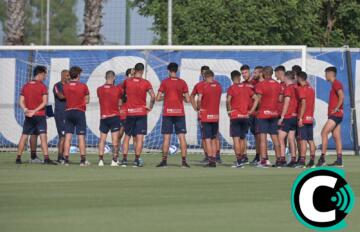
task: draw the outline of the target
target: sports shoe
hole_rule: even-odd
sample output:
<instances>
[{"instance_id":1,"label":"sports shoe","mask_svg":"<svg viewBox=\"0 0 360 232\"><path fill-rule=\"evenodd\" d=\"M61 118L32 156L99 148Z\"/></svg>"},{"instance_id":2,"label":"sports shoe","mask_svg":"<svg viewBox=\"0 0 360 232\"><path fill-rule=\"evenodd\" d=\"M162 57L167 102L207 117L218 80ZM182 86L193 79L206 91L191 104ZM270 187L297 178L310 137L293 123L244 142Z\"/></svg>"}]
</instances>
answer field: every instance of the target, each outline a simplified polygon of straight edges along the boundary
<instances>
[{"instance_id":1,"label":"sports shoe","mask_svg":"<svg viewBox=\"0 0 360 232\"><path fill-rule=\"evenodd\" d=\"M266 162L266 166L271 167L272 166L271 161L267 159Z\"/></svg>"},{"instance_id":2,"label":"sports shoe","mask_svg":"<svg viewBox=\"0 0 360 232\"><path fill-rule=\"evenodd\" d=\"M285 166L289 168L294 168L297 164L297 162L295 161L291 161Z\"/></svg>"},{"instance_id":3,"label":"sports shoe","mask_svg":"<svg viewBox=\"0 0 360 232\"><path fill-rule=\"evenodd\" d=\"M112 167L116 167L120 166L118 162L113 160L112 159L110 166Z\"/></svg>"},{"instance_id":4,"label":"sports shoe","mask_svg":"<svg viewBox=\"0 0 360 232\"><path fill-rule=\"evenodd\" d=\"M241 159L238 163L238 161L234 161L234 164L230 167L233 168L243 168L245 164L243 163L242 163Z\"/></svg>"},{"instance_id":5,"label":"sports shoe","mask_svg":"<svg viewBox=\"0 0 360 232\"><path fill-rule=\"evenodd\" d=\"M277 160L273 166L272 164L272 167L279 168L285 167L284 166L284 165L282 161L281 160Z\"/></svg>"},{"instance_id":6,"label":"sports shoe","mask_svg":"<svg viewBox=\"0 0 360 232\"><path fill-rule=\"evenodd\" d=\"M86 160L85 161L81 161L80 164L81 167L90 166L90 162Z\"/></svg>"},{"instance_id":7,"label":"sports shoe","mask_svg":"<svg viewBox=\"0 0 360 232\"><path fill-rule=\"evenodd\" d=\"M105 165L104 164L103 160L99 160L98 165L99 166L101 167Z\"/></svg>"},{"instance_id":8,"label":"sports shoe","mask_svg":"<svg viewBox=\"0 0 360 232\"><path fill-rule=\"evenodd\" d=\"M58 159L54 162L58 162L56 163L63 165L65 161L64 158L60 158L62 159Z\"/></svg>"},{"instance_id":9,"label":"sports shoe","mask_svg":"<svg viewBox=\"0 0 360 232\"><path fill-rule=\"evenodd\" d=\"M343 167L343 163L342 160L337 159L337 161L336 159L333 163L329 164L328 165L328 166L337 167L341 167L342 168Z\"/></svg>"},{"instance_id":10,"label":"sports shoe","mask_svg":"<svg viewBox=\"0 0 360 232\"><path fill-rule=\"evenodd\" d=\"M249 160L247 156L246 156L242 158L241 161L243 165L247 165L250 164Z\"/></svg>"},{"instance_id":11,"label":"sports shoe","mask_svg":"<svg viewBox=\"0 0 360 232\"><path fill-rule=\"evenodd\" d=\"M181 167L182 168L190 168L190 164L189 166L187 162L182 162Z\"/></svg>"},{"instance_id":12,"label":"sports shoe","mask_svg":"<svg viewBox=\"0 0 360 232\"><path fill-rule=\"evenodd\" d=\"M255 156L254 159L249 163L252 165L256 166L260 160L259 157L260 156Z\"/></svg>"},{"instance_id":13,"label":"sports shoe","mask_svg":"<svg viewBox=\"0 0 360 232\"><path fill-rule=\"evenodd\" d=\"M310 160L306 166L306 168L312 168L316 167L314 160Z\"/></svg>"},{"instance_id":14,"label":"sports shoe","mask_svg":"<svg viewBox=\"0 0 360 232\"><path fill-rule=\"evenodd\" d=\"M127 160L123 159L124 160L120 161L120 166L123 167L127 167Z\"/></svg>"},{"instance_id":15,"label":"sports shoe","mask_svg":"<svg viewBox=\"0 0 360 232\"><path fill-rule=\"evenodd\" d=\"M143 167L143 166L139 159L135 159L133 163L133 167Z\"/></svg>"},{"instance_id":16,"label":"sports shoe","mask_svg":"<svg viewBox=\"0 0 360 232\"><path fill-rule=\"evenodd\" d=\"M320 157L317 164L316 163L316 167L319 167L326 166L325 159Z\"/></svg>"},{"instance_id":17,"label":"sports shoe","mask_svg":"<svg viewBox=\"0 0 360 232\"><path fill-rule=\"evenodd\" d=\"M58 163L50 159L45 159L43 162L43 164L48 165L58 165Z\"/></svg>"},{"instance_id":18,"label":"sports shoe","mask_svg":"<svg viewBox=\"0 0 360 232\"><path fill-rule=\"evenodd\" d=\"M293 167L296 168L306 168L306 166L305 162L299 162Z\"/></svg>"},{"instance_id":19,"label":"sports shoe","mask_svg":"<svg viewBox=\"0 0 360 232\"><path fill-rule=\"evenodd\" d=\"M259 168L267 168L270 167L266 164L262 164L261 162L257 162L259 163L254 167Z\"/></svg>"},{"instance_id":20,"label":"sports shoe","mask_svg":"<svg viewBox=\"0 0 360 232\"><path fill-rule=\"evenodd\" d=\"M42 161L37 155L35 158L31 158L29 162L29 163L34 164L38 164L43 163L43 159Z\"/></svg>"},{"instance_id":21,"label":"sports shoe","mask_svg":"<svg viewBox=\"0 0 360 232\"><path fill-rule=\"evenodd\" d=\"M203 166L203 167L208 168L216 168L216 163L208 163Z\"/></svg>"},{"instance_id":22,"label":"sports shoe","mask_svg":"<svg viewBox=\"0 0 360 232\"><path fill-rule=\"evenodd\" d=\"M157 165L155 166L158 167L163 167L163 168L167 167L167 161L163 160Z\"/></svg>"},{"instance_id":23,"label":"sports shoe","mask_svg":"<svg viewBox=\"0 0 360 232\"><path fill-rule=\"evenodd\" d=\"M22 164L22 163L21 159L16 159L15 164Z\"/></svg>"}]
</instances>

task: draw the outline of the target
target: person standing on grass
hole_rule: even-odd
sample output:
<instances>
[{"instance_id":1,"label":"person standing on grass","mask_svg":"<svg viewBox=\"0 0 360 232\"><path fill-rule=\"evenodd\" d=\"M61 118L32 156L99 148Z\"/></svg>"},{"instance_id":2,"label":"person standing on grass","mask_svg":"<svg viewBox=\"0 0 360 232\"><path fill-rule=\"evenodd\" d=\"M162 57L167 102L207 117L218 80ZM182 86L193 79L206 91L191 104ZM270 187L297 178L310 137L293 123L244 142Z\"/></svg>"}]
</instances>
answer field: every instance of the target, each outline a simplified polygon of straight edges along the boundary
<instances>
[{"instance_id":1,"label":"person standing on grass","mask_svg":"<svg viewBox=\"0 0 360 232\"><path fill-rule=\"evenodd\" d=\"M174 63L170 63L167 68L170 76L162 81L156 97L156 101L164 101L161 132L163 135L163 152L162 161L156 167L166 167L169 150L171 136L175 128L175 132L179 140L181 151L182 160L181 167L186 168L191 167L186 163L187 149L187 145L185 135L187 131L186 128L185 114L183 102L184 100L186 103L190 102L190 99L188 91L188 87L185 81L177 77L178 64Z\"/></svg>"},{"instance_id":2,"label":"person standing on grass","mask_svg":"<svg viewBox=\"0 0 360 232\"><path fill-rule=\"evenodd\" d=\"M256 103L251 108L253 98L257 102L257 98L254 94L253 88L249 87L245 82L241 83L241 75L239 71L235 70L231 72L231 78L234 84L228 88L227 94L226 105L228 114L230 118L230 135L233 139L233 144L234 150L236 157L236 161L233 167L238 168L242 167L248 163L248 158L245 152L246 150L246 135L249 129L249 121L248 123L249 116L255 109Z\"/></svg>"},{"instance_id":3,"label":"person standing on grass","mask_svg":"<svg viewBox=\"0 0 360 232\"><path fill-rule=\"evenodd\" d=\"M325 69L325 76L326 80L332 84L331 89L329 96L328 111L328 119L323 128L321 132L322 142L322 151L321 156L318 161L317 166L326 166L325 160L328 144L328 135L331 133L336 145L337 159L331 164L329 166L343 167L342 154L341 128L341 121L342 123L344 113L343 109L344 97L344 92L342 83L336 79L337 71L336 67L329 67Z\"/></svg>"},{"instance_id":4,"label":"person standing on grass","mask_svg":"<svg viewBox=\"0 0 360 232\"><path fill-rule=\"evenodd\" d=\"M74 66L70 68L70 79L69 83L65 84L63 89L66 100L65 117L65 130L64 153L65 165L69 165L69 160L70 148L72 139L72 135L76 132L78 139L80 155L81 159L80 162L80 166L86 166L91 164L86 160L86 143L85 139L86 133L86 117L85 113L86 109L86 106L89 102L89 91L87 85L80 82L80 75L82 70L79 66Z\"/></svg>"},{"instance_id":5,"label":"person standing on grass","mask_svg":"<svg viewBox=\"0 0 360 232\"><path fill-rule=\"evenodd\" d=\"M202 133L202 137L205 141L206 147L206 151L208 152L209 160L208 164L205 165L205 167L216 167L217 138L219 126L219 109L222 90L221 86L218 82L214 80L214 74L212 70L207 70L204 74L205 82L199 90L199 94L196 105L195 109L199 109L201 117Z\"/></svg>"},{"instance_id":6,"label":"person standing on grass","mask_svg":"<svg viewBox=\"0 0 360 232\"><path fill-rule=\"evenodd\" d=\"M140 160L140 156L142 152L143 147L144 137L147 133L147 115L152 109L154 105L155 101L155 95L151 83L147 80L143 79L144 68L144 64L140 63L137 63L134 68L134 77L124 80L123 87L127 97L127 116L125 126L125 136L123 144L123 157L122 166L125 167L127 166L127 158L129 147L130 137L136 137L135 158L133 165L133 167L142 167ZM151 98L149 107L146 106L146 97L148 93Z\"/></svg>"},{"instance_id":7,"label":"person standing on grass","mask_svg":"<svg viewBox=\"0 0 360 232\"><path fill-rule=\"evenodd\" d=\"M97 89L97 95L99 99L100 107L100 124L99 131L100 129L99 150L99 159L98 166L104 166L103 158L104 156L104 150L106 142L107 135L110 130L111 133L112 142L113 150L113 158L111 162L111 166L119 166L118 162L119 150L119 132L121 125L120 117L121 97L123 94L123 90L119 87L114 85L115 77L114 71L110 70L105 73L105 84L101 86Z\"/></svg>"},{"instance_id":8,"label":"person standing on grass","mask_svg":"<svg viewBox=\"0 0 360 232\"><path fill-rule=\"evenodd\" d=\"M47 124L46 120L45 107L48 102L48 94L47 87L42 83L46 78L47 72L47 68L44 66L36 66L33 71L34 79L28 82L23 86L21 91L20 96L19 104L25 115L25 119L23 125L23 131L19 141L16 159L16 164L22 164L21 157L25 147L26 142L29 136L35 133L35 132L39 134L40 139L41 143L41 148L44 155L44 164L52 164L56 165L57 163L52 161L49 157L48 151L47 136Z\"/></svg>"},{"instance_id":9,"label":"person standing on grass","mask_svg":"<svg viewBox=\"0 0 360 232\"><path fill-rule=\"evenodd\" d=\"M310 153L310 160L306 167L311 168L315 166L315 155L316 147L313 138L313 125L314 119L315 97L315 92L313 88L309 84L307 81L307 73L300 71L297 75L297 80L299 85L298 90L299 102L298 127L298 138L300 141L300 159L296 167L302 168L305 164L307 145L309 145Z\"/></svg>"}]
</instances>

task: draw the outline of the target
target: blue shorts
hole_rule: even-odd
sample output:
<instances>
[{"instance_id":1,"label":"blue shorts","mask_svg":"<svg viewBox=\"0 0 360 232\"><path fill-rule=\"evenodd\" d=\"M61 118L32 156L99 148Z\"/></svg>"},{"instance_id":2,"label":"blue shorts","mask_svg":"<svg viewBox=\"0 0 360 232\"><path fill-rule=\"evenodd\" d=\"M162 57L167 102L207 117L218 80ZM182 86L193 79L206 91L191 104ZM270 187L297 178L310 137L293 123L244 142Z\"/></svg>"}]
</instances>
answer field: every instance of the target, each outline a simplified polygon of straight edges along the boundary
<instances>
[{"instance_id":1,"label":"blue shorts","mask_svg":"<svg viewBox=\"0 0 360 232\"><path fill-rule=\"evenodd\" d=\"M113 133L119 131L121 126L121 122L119 117L117 116L112 116L114 117L110 117L103 119L100 120L100 124L99 128L100 132L106 134L107 134L110 130L112 134Z\"/></svg>"},{"instance_id":2,"label":"blue shorts","mask_svg":"<svg viewBox=\"0 0 360 232\"><path fill-rule=\"evenodd\" d=\"M147 116L145 115L143 116L127 116L126 122L124 128L125 130L125 134L129 136L136 136L140 134L145 135L147 134Z\"/></svg>"},{"instance_id":3,"label":"blue shorts","mask_svg":"<svg viewBox=\"0 0 360 232\"><path fill-rule=\"evenodd\" d=\"M313 124L304 124L303 126L298 128L297 134L297 138L300 140L312 141L313 139Z\"/></svg>"},{"instance_id":4,"label":"blue shorts","mask_svg":"<svg viewBox=\"0 0 360 232\"><path fill-rule=\"evenodd\" d=\"M256 133L259 134L264 134L277 135L278 133L278 128L277 121L278 123L278 118L261 119L257 118L256 121Z\"/></svg>"},{"instance_id":5,"label":"blue shorts","mask_svg":"<svg viewBox=\"0 0 360 232\"><path fill-rule=\"evenodd\" d=\"M293 117L291 118L283 119L283 121L279 128L279 130L281 130L287 133L290 131L296 131L297 129L297 117Z\"/></svg>"},{"instance_id":6,"label":"blue shorts","mask_svg":"<svg viewBox=\"0 0 360 232\"><path fill-rule=\"evenodd\" d=\"M58 135L59 139L60 137L64 137L65 135L65 113L59 114L60 113L55 113L55 121Z\"/></svg>"},{"instance_id":7,"label":"blue shorts","mask_svg":"<svg viewBox=\"0 0 360 232\"><path fill-rule=\"evenodd\" d=\"M85 112L78 110L69 110L65 112L65 133L74 134L75 129L76 127L76 134L79 135L86 135L86 121Z\"/></svg>"},{"instance_id":8,"label":"blue shorts","mask_svg":"<svg viewBox=\"0 0 360 232\"><path fill-rule=\"evenodd\" d=\"M255 137L256 133L256 116L252 115L251 114L248 120L249 122L250 131Z\"/></svg>"},{"instance_id":9,"label":"blue shorts","mask_svg":"<svg viewBox=\"0 0 360 232\"><path fill-rule=\"evenodd\" d=\"M45 133L47 133L47 127L46 116L35 116L31 117L25 117L25 119L23 125L23 130L22 134L29 135L37 135Z\"/></svg>"},{"instance_id":10,"label":"blue shorts","mask_svg":"<svg viewBox=\"0 0 360 232\"><path fill-rule=\"evenodd\" d=\"M343 117L331 116L330 116L327 118L333 120L336 124L336 126L335 127L340 124L341 124L341 123L343 119Z\"/></svg>"},{"instance_id":11,"label":"blue shorts","mask_svg":"<svg viewBox=\"0 0 360 232\"><path fill-rule=\"evenodd\" d=\"M126 119L122 119L124 120L120 119L120 127L125 127Z\"/></svg>"},{"instance_id":12,"label":"blue shorts","mask_svg":"<svg viewBox=\"0 0 360 232\"><path fill-rule=\"evenodd\" d=\"M203 122L201 123L202 137L204 139L213 139L217 138L218 133L219 123L217 122Z\"/></svg>"},{"instance_id":13,"label":"blue shorts","mask_svg":"<svg viewBox=\"0 0 360 232\"><path fill-rule=\"evenodd\" d=\"M186 134L186 123L185 116L163 116L162 118L162 122L161 133L164 134L172 134L174 131L174 127L175 129L175 133L178 134Z\"/></svg>"},{"instance_id":14,"label":"blue shorts","mask_svg":"<svg viewBox=\"0 0 360 232\"><path fill-rule=\"evenodd\" d=\"M245 139L246 137L246 135L249 129L249 120L247 119L232 119L230 122L230 136L233 137L240 137L240 139Z\"/></svg>"}]
</instances>

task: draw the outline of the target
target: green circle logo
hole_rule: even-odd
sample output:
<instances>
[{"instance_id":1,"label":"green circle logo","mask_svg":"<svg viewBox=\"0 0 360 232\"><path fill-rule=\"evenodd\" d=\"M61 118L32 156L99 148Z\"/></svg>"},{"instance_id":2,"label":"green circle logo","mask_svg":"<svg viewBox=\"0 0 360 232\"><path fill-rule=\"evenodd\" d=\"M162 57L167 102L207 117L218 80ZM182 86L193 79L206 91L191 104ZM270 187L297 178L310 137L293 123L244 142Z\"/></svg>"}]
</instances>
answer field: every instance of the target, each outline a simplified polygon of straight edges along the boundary
<instances>
[{"instance_id":1,"label":"green circle logo","mask_svg":"<svg viewBox=\"0 0 360 232\"><path fill-rule=\"evenodd\" d=\"M292 210L296 217L302 224L311 229L320 230L336 230L346 228L345 218L351 211L354 205L355 197L350 185L346 182L344 170L336 168L329 168L325 167L306 170L298 176L293 185L291 196L291 204Z\"/></svg>"}]
</instances>

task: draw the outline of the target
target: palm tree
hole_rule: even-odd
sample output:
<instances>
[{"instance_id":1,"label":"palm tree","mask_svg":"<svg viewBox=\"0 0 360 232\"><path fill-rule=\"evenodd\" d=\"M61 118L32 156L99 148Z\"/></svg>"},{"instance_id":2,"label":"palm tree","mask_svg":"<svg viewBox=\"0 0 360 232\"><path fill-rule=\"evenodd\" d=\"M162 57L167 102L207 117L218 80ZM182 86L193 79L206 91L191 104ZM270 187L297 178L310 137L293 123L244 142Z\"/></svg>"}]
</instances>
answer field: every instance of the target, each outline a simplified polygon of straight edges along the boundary
<instances>
[{"instance_id":1,"label":"palm tree","mask_svg":"<svg viewBox=\"0 0 360 232\"><path fill-rule=\"evenodd\" d=\"M83 36L82 45L92 45L103 44L102 38L103 38L101 34L100 35L100 30L102 26L101 19L102 21L102 14L103 4L104 0L85 0L84 17L83 19L84 23L85 30L82 36Z\"/></svg>"},{"instance_id":2,"label":"palm tree","mask_svg":"<svg viewBox=\"0 0 360 232\"><path fill-rule=\"evenodd\" d=\"M6 37L6 45L24 45L24 40L25 10L25 6L27 1L23 0L8 0L7 9L7 17L5 25Z\"/></svg>"}]
</instances>

